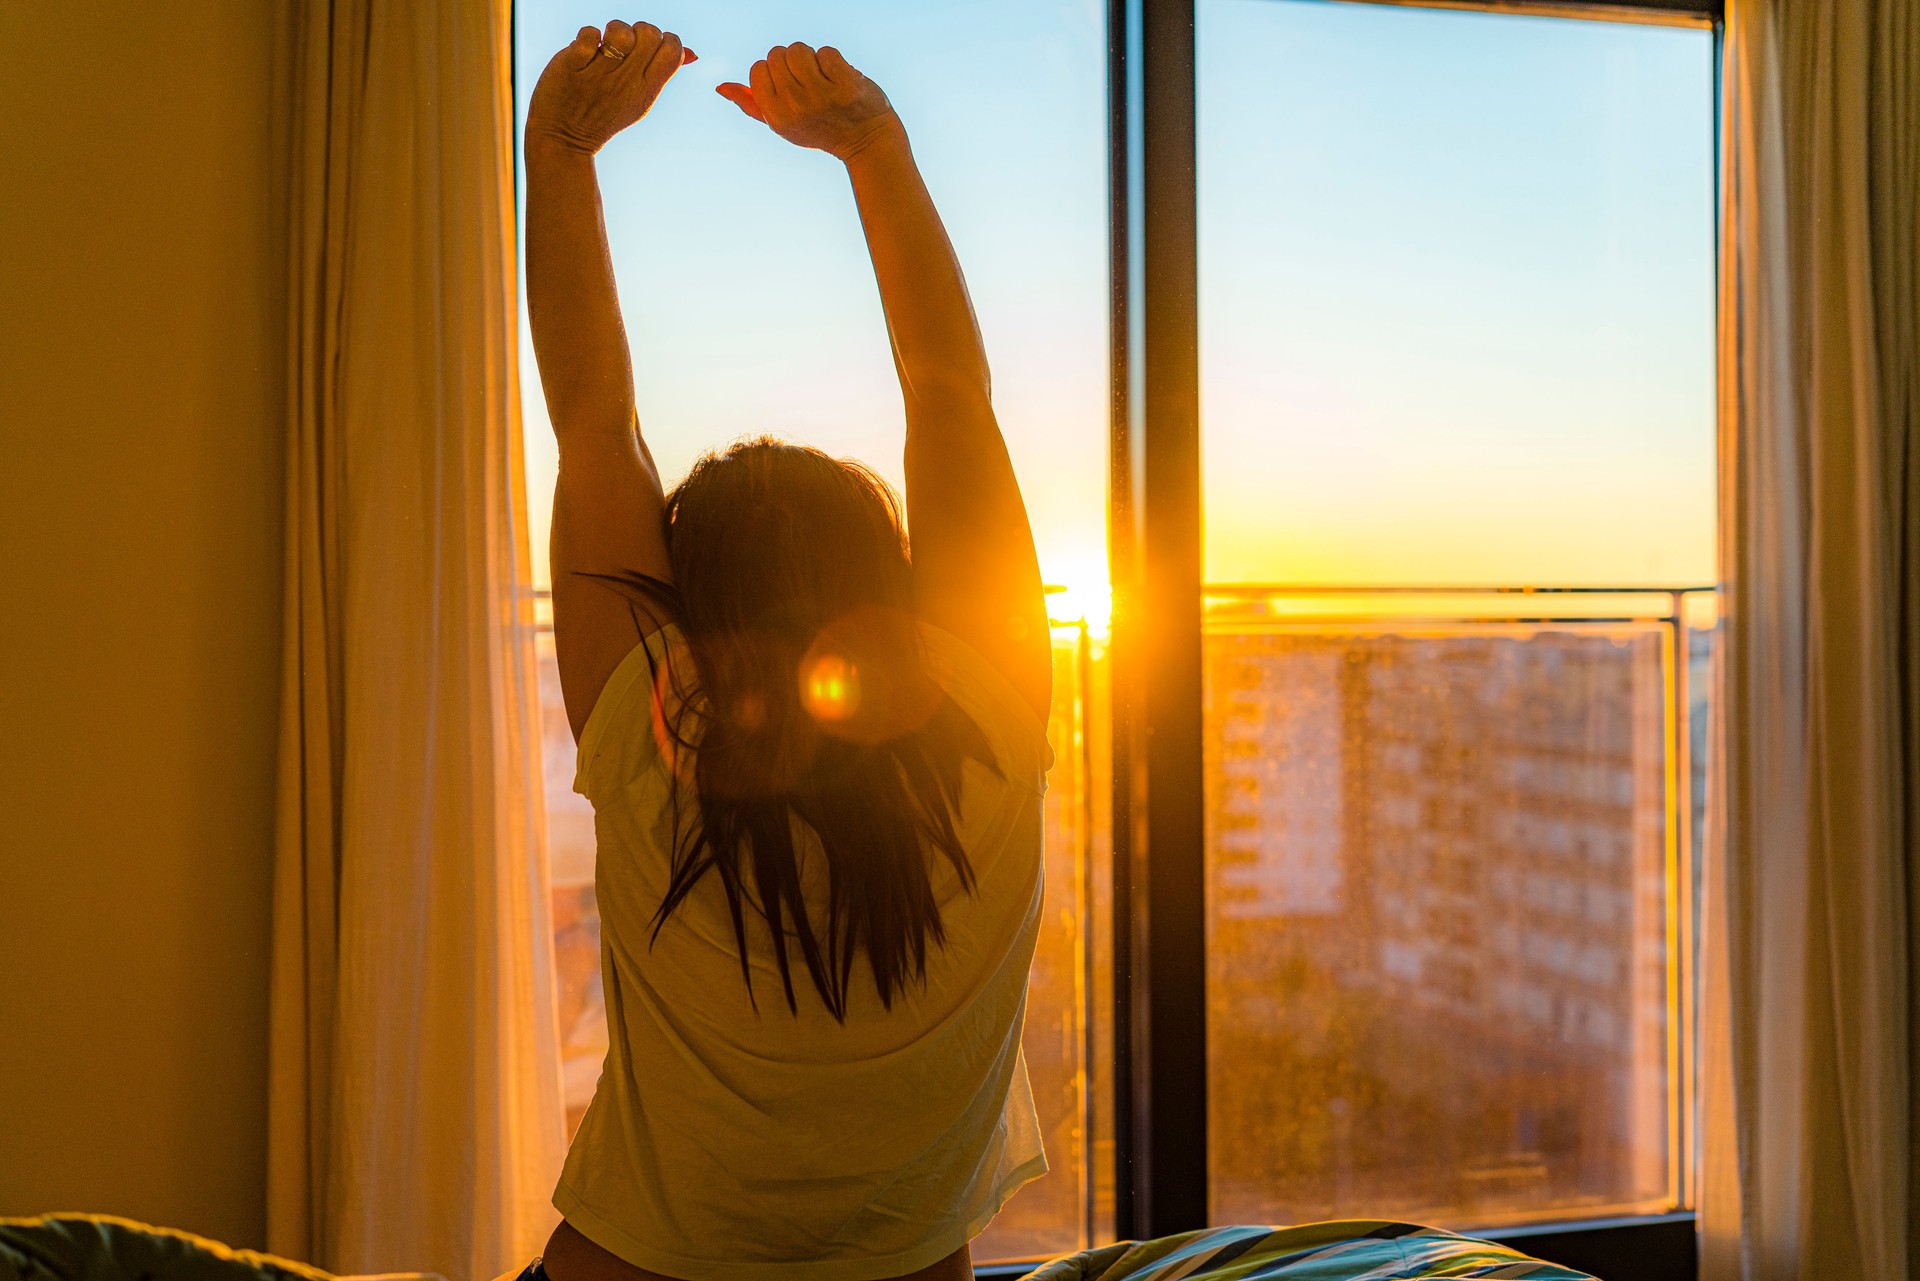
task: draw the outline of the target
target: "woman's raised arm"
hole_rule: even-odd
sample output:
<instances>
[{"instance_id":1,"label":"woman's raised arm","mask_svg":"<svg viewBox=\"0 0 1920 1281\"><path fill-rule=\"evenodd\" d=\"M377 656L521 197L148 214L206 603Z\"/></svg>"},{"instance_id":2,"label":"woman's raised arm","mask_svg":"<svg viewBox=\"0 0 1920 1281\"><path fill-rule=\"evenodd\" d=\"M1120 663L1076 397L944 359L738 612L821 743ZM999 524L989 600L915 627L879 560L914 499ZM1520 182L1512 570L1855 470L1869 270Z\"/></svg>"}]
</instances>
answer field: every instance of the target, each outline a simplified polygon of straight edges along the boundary
<instances>
[{"instance_id":1,"label":"woman's raised arm","mask_svg":"<svg viewBox=\"0 0 1920 1281\"><path fill-rule=\"evenodd\" d=\"M904 128L880 88L846 62L836 49L796 44L773 50L751 70L750 84L721 84L718 91L790 142L832 153L848 167L880 292L906 408L906 494L916 592L922 617L966 640L1002 673L1045 721L1050 701L1051 653L1040 574L1023 499L991 403L989 366L959 264L912 154Z\"/></svg>"},{"instance_id":2,"label":"woman's raised arm","mask_svg":"<svg viewBox=\"0 0 1920 1281\"><path fill-rule=\"evenodd\" d=\"M619 308L593 157L612 136L642 118L675 70L694 57L674 34L614 21L602 33L588 26L550 61L531 96L525 140L527 187L527 305L536 358L560 453L551 547L557 658L568 716L577 738L605 682L655 620L602 576L670 578L664 534L664 497L656 468L639 432L629 349Z\"/></svg>"}]
</instances>

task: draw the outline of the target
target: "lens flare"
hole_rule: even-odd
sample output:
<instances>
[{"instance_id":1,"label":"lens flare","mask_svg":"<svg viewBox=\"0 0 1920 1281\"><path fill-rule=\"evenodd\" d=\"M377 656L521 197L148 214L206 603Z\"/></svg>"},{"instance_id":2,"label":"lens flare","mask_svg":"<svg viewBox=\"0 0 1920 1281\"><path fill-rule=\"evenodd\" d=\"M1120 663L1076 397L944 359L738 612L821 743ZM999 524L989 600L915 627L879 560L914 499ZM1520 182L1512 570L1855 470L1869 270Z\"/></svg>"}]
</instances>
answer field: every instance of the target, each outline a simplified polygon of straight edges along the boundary
<instances>
[{"instance_id":1,"label":"lens flare","mask_svg":"<svg viewBox=\"0 0 1920 1281\"><path fill-rule=\"evenodd\" d=\"M804 665L801 674L801 701L806 711L817 720L824 722L842 722L854 716L859 709L861 694L858 668L843 655L829 652L810 657Z\"/></svg>"}]
</instances>

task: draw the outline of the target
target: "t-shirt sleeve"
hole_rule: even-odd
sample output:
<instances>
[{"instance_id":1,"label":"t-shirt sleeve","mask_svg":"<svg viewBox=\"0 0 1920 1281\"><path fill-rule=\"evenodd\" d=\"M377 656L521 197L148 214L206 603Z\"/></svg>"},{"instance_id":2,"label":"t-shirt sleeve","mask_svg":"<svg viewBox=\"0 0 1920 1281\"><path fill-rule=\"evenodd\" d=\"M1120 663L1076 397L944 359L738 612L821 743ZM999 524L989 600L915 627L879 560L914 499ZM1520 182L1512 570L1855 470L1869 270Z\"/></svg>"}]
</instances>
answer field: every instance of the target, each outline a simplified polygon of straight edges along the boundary
<instances>
[{"instance_id":1,"label":"t-shirt sleeve","mask_svg":"<svg viewBox=\"0 0 1920 1281\"><path fill-rule=\"evenodd\" d=\"M651 771L678 751L665 709L672 705L676 659L684 665L684 645L676 628L670 627L652 632L637 643L608 680L594 706L578 742L574 790L597 806Z\"/></svg>"},{"instance_id":2,"label":"t-shirt sleeve","mask_svg":"<svg viewBox=\"0 0 1920 1281\"><path fill-rule=\"evenodd\" d=\"M1006 778L1026 782L1038 790L1044 790L1045 778L1054 761L1046 725L1008 680L972 647L945 630L925 624L921 626L931 675L961 709L972 718L985 735Z\"/></svg>"}]
</instances>

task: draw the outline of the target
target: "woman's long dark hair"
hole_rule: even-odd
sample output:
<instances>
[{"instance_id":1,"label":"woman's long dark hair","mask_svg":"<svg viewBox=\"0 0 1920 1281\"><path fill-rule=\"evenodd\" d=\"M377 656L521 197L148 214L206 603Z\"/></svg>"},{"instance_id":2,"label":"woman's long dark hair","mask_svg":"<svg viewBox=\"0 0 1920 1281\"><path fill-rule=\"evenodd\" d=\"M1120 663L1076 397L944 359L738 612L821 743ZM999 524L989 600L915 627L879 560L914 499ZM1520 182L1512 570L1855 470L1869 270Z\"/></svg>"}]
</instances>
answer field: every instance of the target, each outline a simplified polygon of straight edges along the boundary
<instances>
[{"instance_id":1,"label":"woman's long dark hair","mask_svg":"<svg viewBox=\"0 0 1920 1281\"><path fill-rule=\"evenodd\" d=\"M865 466L764 437L703 457L668 497L665 518L673 584L633 583L682 630L694 671L665 673L672 695L658 699L657 727L675 773L691 779L698 812L675 806L675 844L667 890L654 919L654 937L705 876L717 876L726 900L749 993L748 917L766 921L789 1009L798 1012L789 955L790 938L827 1009L844 1022L855 955L865 952L883 1006L925 972L928 947L945 941L930 873L933 859L946 859L967 891L974 889L973 870L955 830L962 766L969 757L994 765L985 736L927 674L914 612L912 574L897 501L888 485ZM812 920L803 895L799 828L815 833L825 862L826 917Z\"/></svg>"}]
</instances>

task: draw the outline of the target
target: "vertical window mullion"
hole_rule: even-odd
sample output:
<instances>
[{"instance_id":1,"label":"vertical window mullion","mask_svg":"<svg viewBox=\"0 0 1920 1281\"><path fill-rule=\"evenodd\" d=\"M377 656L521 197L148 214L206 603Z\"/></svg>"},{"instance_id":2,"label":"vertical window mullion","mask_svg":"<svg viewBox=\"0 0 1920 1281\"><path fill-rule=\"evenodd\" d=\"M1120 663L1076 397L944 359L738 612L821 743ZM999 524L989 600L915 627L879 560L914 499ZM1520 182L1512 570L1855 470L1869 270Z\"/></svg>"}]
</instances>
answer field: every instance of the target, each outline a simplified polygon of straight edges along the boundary
<instances>
[{"instance_id":1,"label":"vertical window mullion","mask_svg":"<svg viewBox=\"0 0 1920 1281\"><path fill-rule=\"evenodd\" d=\"M1126 1235L1161 1235L1204 1226L1208 1218L1203 739L1201 648L1201 534L1197 343L1197 207L1194 0L1113 0L1123 13L1114 65L1115 123L1126 135L1114 152L1115 385L1112 472L1116 661L1116 1060L1120 1060L1116 1113L1120 1232Z\"/></svg>"},{"instance_id":2,"label":"vertical window mullion","mask_svg":"<svg viewBox=\"0 0 1920 1281\"><path fill-rule=\"evenodd\" d=\"M1108 0L1109 292L1109 432L1108 547L1112 605L1109 657L1111 686L1111 1011L1112 1136L1114 1153L1114 1232L1119 1239L1137 1236L1133 1190L1136 1120L1133 1063L1133 961L1132 710L1127 619L1134 606L1135 561L1133 467L1136 348L1133 301L1137 280L1134 224L1140 204L1134 191L1137 91L1131 81L1139 62L1132 52L1137 36L1138 0Z\"/></svg>"}]
</instances>

